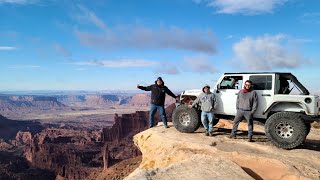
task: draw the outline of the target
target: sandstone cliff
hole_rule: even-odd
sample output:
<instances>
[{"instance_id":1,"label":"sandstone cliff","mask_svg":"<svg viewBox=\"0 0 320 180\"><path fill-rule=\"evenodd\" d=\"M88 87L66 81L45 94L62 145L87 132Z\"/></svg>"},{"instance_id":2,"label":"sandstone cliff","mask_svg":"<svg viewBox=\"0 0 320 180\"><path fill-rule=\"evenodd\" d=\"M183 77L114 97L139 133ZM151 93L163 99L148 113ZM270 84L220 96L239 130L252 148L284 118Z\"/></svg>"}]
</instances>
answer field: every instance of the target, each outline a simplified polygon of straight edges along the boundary
<instances>
[{"instance_id":1,"label":"sandstone cliff","mask_svg":"<svg viewBox=\"0 0 320 180\"><path fill-rule=\"evenodd\" d=\"M320 129L312 129L305 143L297 149L289 150L278 149L269 143L264 134L263 126L255 125L255 134L254 138L255 142L251 143L246 141L246 131L241 131L237 139L228 140L227 136L230 132L232 126L231 122L222 120L216 125L214 137L203 136L204 129L202 127L194 133L186 134L178 132L174 127L165 129L161 126L146 130L134 136L134 141L137 146L142 152L142 161L138 169L128 176L125 180L158 179L193 179L191 180L204 179L306 179L320 179ZM240 124L239 129L246 130L246 124Z\"/></svg>"},{"instance_id":2,"label":"sandstone cliff","mask_svg":"<svg viewBox=\"0 0 320 180\"><path fill-rule=\"evenodd\" d=\"M35 121L21 121L8 119L5 117L1 115L0 116L0 139L12 139L16 136L19 131L28 131L32 133L33 134L40 132L41 132L44 127L39 122Z\"/></svg>"},{"instance_id":3,"label":"sandstone cliff","mask_svg":"<svg viewBox=\"0 0 320 180\"><path fill-rule=\"evenodd\" d=\"M99 158L101 158L101 153L102 145L100 141L100 134L95 132L80 131L76 130L58 129L45 129L40 133L35 135L31 140L27 141L25 149L25 156L31 166L36 168L49 170L60 176L69 179L84 179L97 169L97 168L102 167L103 163Z\"/></svg>"}]
</instances>

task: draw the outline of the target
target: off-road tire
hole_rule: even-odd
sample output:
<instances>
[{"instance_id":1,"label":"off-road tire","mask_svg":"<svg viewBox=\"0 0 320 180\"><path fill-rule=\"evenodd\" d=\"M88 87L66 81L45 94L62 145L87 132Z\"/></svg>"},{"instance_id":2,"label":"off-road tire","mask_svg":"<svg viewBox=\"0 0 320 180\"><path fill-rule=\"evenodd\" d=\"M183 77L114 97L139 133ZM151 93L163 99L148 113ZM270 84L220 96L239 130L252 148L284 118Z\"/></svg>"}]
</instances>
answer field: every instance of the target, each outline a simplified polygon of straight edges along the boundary
<instances>
[{"instance_id":1,"label":"off-road tire","mask_svg":"<svg viewBox=\"0 0 320 180\"><path fill-rule=\"evenodd\" d=\"M300 145L305 140L307 133L307 127L301 117L298 113L286 112L279 112L270 116L267 120L265 124L265 131L266 135L272 143L276 146L280 148L287 149L291 149L296 147Z\"/></svg>"},{"instance_id":2,"label":"off-road tire","mask_svg":"<svg viewBox=\"0 0 320 180\"><path fill-rule=\"evenodd\" d=\"M179 105L173 112L172 117L172 121L175 128L179 131L185 133L191 133L195 131L200 127L201 123L197 110L193 108L189 108L185 105Z\"/></svg>"}]
</instances>

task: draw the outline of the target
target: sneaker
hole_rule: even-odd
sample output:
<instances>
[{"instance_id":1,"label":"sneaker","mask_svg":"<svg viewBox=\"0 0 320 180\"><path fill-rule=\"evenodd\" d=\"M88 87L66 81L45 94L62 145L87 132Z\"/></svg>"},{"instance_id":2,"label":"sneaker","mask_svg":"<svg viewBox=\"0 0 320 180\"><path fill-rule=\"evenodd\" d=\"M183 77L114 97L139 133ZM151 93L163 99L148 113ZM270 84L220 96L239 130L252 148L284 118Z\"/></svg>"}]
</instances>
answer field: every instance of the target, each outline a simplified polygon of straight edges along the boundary
<instances>
[{"instance_id":1,"label":"sneaker","mask_svg":"<svg viewBox=\"0 0 320 180\"><path fill-rule=\"evenodd\" d=\"M227 137L230 139L236 139L236 135L232 134L231 134Z\"/></svg>"},{"instance_id":2,"label":"sneaker","mask_svg":"<svg viewBox=\"0 0 320 180\"><path fill-rule=\"evenodd\" d=\"M214 134L215 133L211 132L210 131L209 136L213 137L211 136L214 136Z\"/></svg>"},{"instance_id":3,"label":"sneaker","mask_svg":"<svg viewBox=\"0 0 320 180\"><path fill-rule=\"evenodd\" d=\"M205 136L209 136L209 132L207 130L205 133Z\"/></svg>"}]
</instances>

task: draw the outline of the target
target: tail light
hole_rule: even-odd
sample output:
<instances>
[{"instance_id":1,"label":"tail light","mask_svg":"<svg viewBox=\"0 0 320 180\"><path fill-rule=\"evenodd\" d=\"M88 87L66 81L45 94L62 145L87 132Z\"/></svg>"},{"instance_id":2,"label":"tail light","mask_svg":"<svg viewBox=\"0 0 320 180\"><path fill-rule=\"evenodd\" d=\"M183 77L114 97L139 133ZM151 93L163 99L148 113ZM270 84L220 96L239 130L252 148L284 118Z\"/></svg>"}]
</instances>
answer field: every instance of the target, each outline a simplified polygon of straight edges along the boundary
<instances>
[{"instance_id":1,"label":"tail light","mask_svg":"<svg viewBox=\"0 0 320 180\"><path fill-rule=\"evenodd\" d=\"M191 98L188 98L183 101L187 104L189 104L191 100L189 99Z\"/></svg>"}]
</instances>

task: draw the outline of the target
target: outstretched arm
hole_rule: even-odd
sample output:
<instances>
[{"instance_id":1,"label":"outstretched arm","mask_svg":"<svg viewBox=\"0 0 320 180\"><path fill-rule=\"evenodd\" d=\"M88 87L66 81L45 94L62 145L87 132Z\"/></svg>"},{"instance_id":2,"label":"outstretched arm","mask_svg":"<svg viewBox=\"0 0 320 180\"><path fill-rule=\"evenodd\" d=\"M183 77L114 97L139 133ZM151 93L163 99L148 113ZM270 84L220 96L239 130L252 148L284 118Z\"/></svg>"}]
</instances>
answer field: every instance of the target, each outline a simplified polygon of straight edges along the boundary
<instances>
[{"instance_id":1,"label":"outstretched arm","mask_svg":"<svg viewBox=\"0 0 320 180\"><path fill-rule=\"evenodd\" d=\"M152 87L152 85L148 86L140 86L138 83L137 88L145 91L151 91Z\"/></svg>"},{"instance_id":2,"label":"outstretched arm","mask_svg":"<svg viewBox=\"0 0 320 180\"><path fill-rule=\"evenodd\" d=\"M175 96L167 87L165 89L167 94L174 98L177 98L176 94Z\"/></svg>"},{"instance_id":3,"label":"outstretched arm","mask_svg":"<svg viewBox=\"0 0 320 180\"><path fill-rule=\"evenodd\" d=\"M199 103L201 95L201 93L195 100L192 104L193 105L188 105L189 108L191 108L195 106L195 105Z\"/></svg>"}]
</instances>

